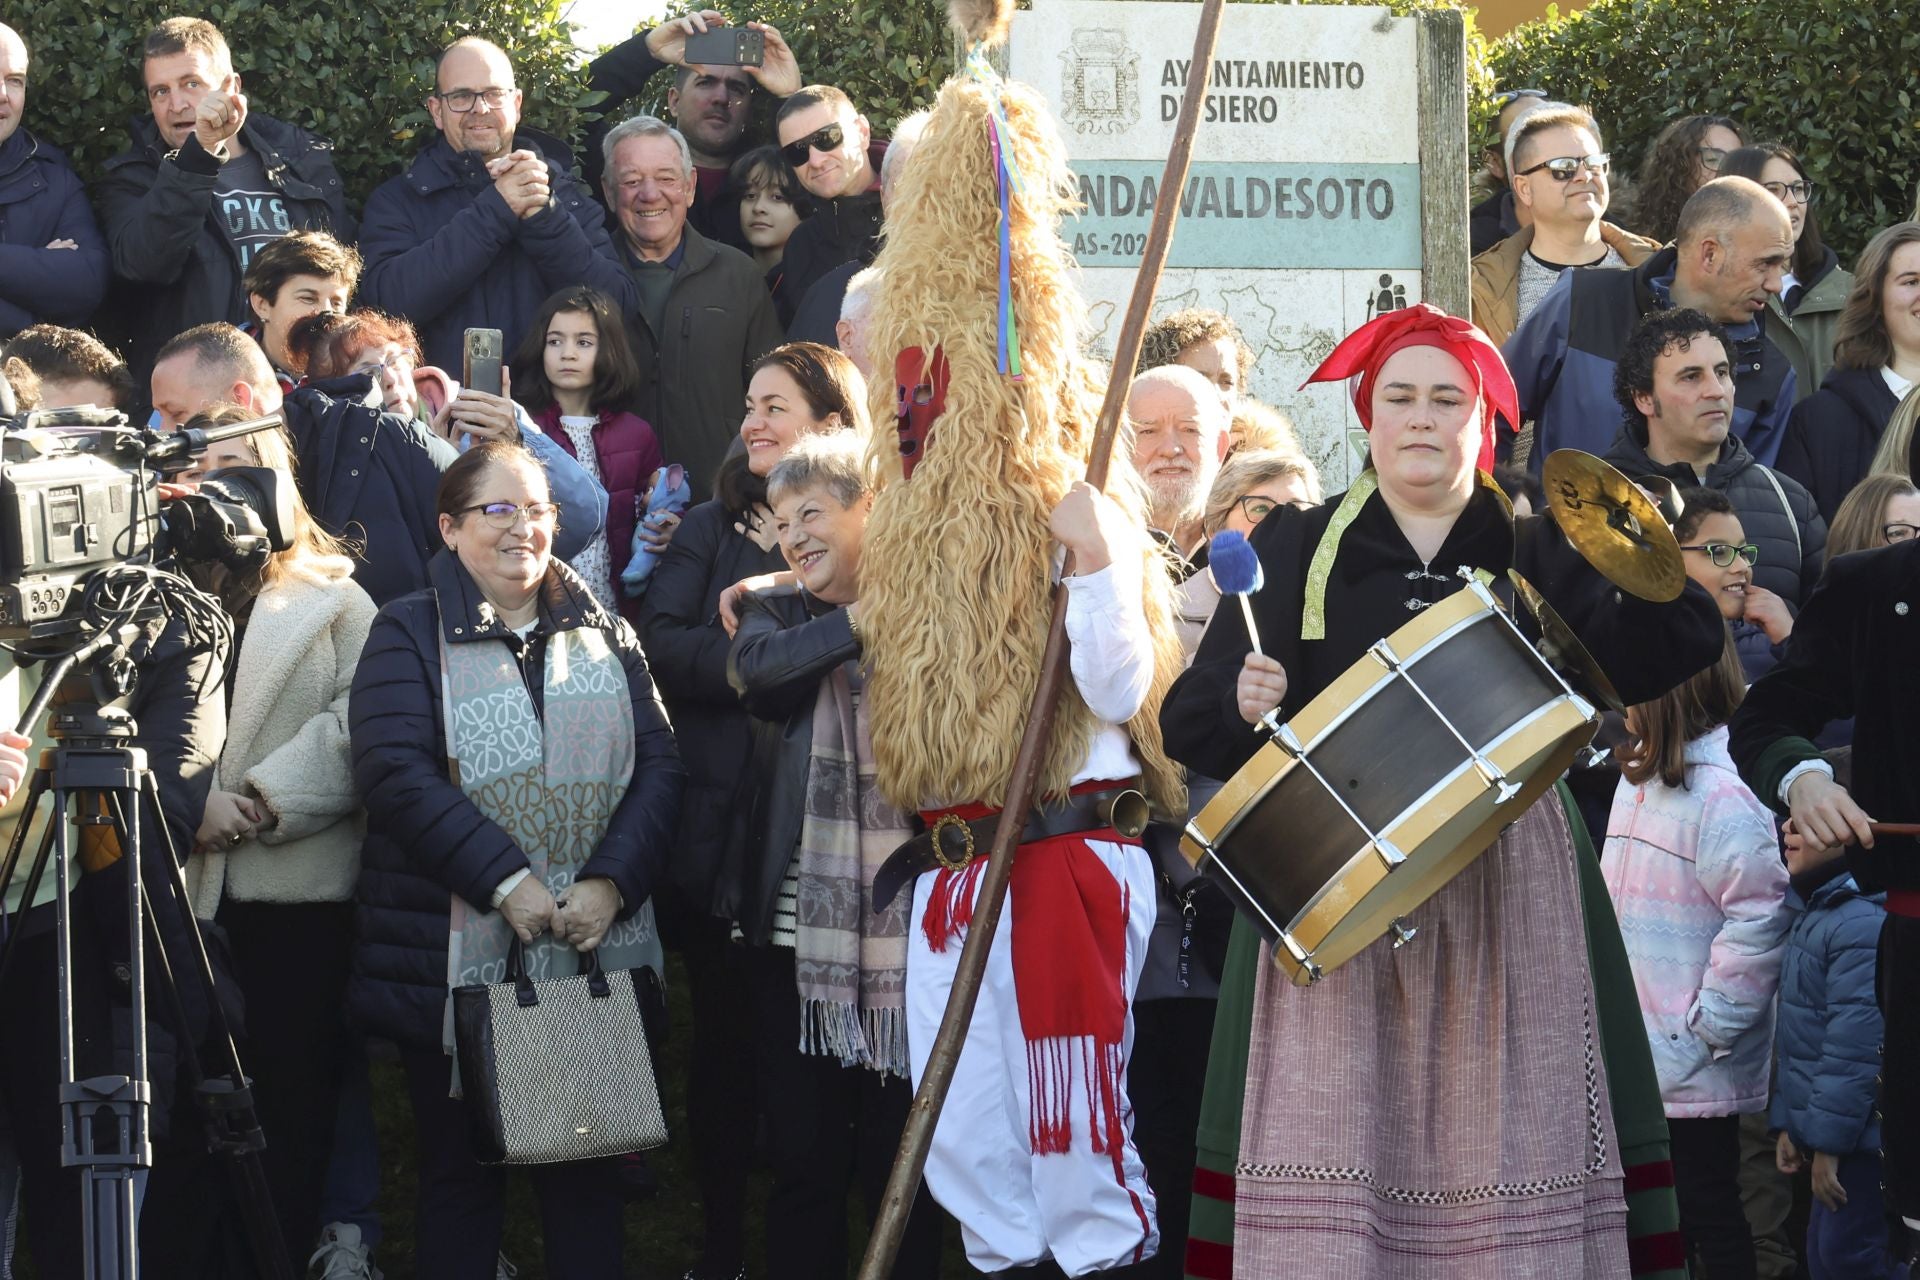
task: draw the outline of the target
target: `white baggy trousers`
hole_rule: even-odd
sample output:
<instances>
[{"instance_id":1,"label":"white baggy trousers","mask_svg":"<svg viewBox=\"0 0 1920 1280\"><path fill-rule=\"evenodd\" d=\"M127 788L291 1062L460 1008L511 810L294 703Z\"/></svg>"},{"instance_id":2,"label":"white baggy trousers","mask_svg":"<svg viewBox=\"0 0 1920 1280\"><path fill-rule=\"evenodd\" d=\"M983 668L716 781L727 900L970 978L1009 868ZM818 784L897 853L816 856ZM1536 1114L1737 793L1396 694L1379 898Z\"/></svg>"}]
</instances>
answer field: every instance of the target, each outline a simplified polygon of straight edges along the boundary
<instances>
[{"instance_id":1,"label":"white baggy trousers","mask_svg":"<svg viewBox=\"0 0 1920 1280\"><path fill-rule=\"evenodd\" d=\"M1070 1151L1035 1156L1029 1127L1032 1114L1027 1047L1016 998L1011 939L1015 901L1010 894L991 946L982 986L928 1157L924 1176L933 1197L961 1223L969 1263L985 1273L1032 1265L1051 1257L1069 1277L1126 1265L1153 1254L1159 1245L1154 1199L1132 1137L1133 1117L1126 1098L1125 1067L1133 1039L1132 1001L1155 918L1155 883L1150 856L1138 846L1091 840L1086 843L1115 877L1127 908L1125 967L1120 979L1127 1004L1119 1098L1126 1142L1119 1157L1092 1149L1091 1116L1096 1115L1082 1054L1069 1054L1072 1128ZM941 952L931 950L922 924L937 871L928 871L915 884L905 995L910 1059L916 1088L925 1070L958 966L964 934Z\"/></svg>"}]
</instances>

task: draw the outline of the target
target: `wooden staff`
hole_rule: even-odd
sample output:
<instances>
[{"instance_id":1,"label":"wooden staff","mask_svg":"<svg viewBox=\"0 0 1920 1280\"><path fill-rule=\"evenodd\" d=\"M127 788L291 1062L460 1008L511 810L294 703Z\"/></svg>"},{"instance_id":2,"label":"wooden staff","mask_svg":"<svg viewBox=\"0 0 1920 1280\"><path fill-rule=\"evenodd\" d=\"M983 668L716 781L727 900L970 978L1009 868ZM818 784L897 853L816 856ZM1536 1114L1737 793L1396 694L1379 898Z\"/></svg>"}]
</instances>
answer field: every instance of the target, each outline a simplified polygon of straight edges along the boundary
<instances>
[{"instance_id":1,"label":"wooden staff","mask_svg":"<svg viewBox=\"0 0 1920 1280\"><path fill-rule=\"evenodd\" d=\"M861 1280L883 1280L890 1275L977 999L991 942L1001 915L1014 856L1056 716L1059 692L1067 672L1066 589L1056 586L1040 674L1027 726L1019 745L1002 812L942 1021L911 1109L859 1275ZM1085 477L1093 487L1104 489L1114 443L1185 188L1193 143L1210 76L1224 0L1203 0L1172 152L1166 163L1145 249L1111 364L1110 380L1099 414Z\"/></svg>"}]
</instances>

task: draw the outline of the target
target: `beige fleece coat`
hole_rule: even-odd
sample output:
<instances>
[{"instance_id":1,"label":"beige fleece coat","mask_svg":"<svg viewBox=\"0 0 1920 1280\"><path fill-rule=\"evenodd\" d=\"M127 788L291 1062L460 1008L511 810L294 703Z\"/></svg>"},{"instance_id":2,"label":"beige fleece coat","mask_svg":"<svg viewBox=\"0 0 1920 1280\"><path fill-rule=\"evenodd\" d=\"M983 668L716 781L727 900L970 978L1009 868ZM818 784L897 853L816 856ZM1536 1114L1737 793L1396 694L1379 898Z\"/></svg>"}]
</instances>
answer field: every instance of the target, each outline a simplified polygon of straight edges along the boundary
<instances>
[{"instance_id":1,"label":"beige fleece coat","mask_svg":"<svg viewBox=\"0 0 1920 1280\"><path fill-rule=\"evenodd\" d=\"M377 607L351 577L349 560L329 558L304 564L294 576L266 588L256 600L240 647L226 744L218 764L215 788L256 797L277 821L261 833L229 851L193 855L187 868L196 915L211 919L222 899L285 903L340 902L352 899L358 875L362 825L350 769L347 703L355 670Z\"/></svg>"}]
</instances>

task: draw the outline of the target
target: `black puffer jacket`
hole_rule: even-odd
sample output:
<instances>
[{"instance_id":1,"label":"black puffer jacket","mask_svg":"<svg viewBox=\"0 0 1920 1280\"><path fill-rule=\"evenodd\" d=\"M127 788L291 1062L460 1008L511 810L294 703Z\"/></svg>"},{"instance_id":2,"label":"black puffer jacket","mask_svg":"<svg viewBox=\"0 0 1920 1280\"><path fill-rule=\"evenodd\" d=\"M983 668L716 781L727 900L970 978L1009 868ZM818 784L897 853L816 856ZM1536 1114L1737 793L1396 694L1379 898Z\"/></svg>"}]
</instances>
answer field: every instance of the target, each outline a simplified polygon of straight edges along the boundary
<instances>
[{"instance_id":1,"label":"black puffer jacket","mask_svg":"<svg viewBox=\"0 0 1920 1280\"><path fill-rule=\"evenodd\" d=\"M750 594L743 599L739 627L728 658L728 677L753 721L759 775L738 922L748 944L763 945L769 940L780 886L801 836L812 747L813 716L820 684L836 667L861 655L845 609L823 605L797 592Z\"/></svg>"},{"instance_id":2,"label":"black puffer jacket","mask_svg":"<svg viewBox=\"0 0 1920 1280\"><path fill-rule=\"evenodd\" d=\"M1661 475L1681 487L1700 485L1724 493L1740 520L1745 537L1760 550L1753 572L1753 583L1780 596L1790 611L1796 613L1818 580L1825 561L1826 525L1808 491L1793 478L1773 472L1756 462L1739 439L1730 435L1723 444L1720 460L1711 465L1703 482L1687 464L1659 465L1652 460L1624 427L1604 459L1631 477ZM1758 625L1740 619L1730 624L1743 669L1751 682L1772 667L1781 654Z\"/></svg>"},{"instance_id":3,"label":"black puffer jacket","mask_svg":"<svg viewBox=\"0 0 1920 1280\"><path fill-rule=\"evenodd\" d=\"M710 501L690 509L656 568L643 602L640 632L670 712L679 728L679 747L688 775L687 794L674 844L675 856L668 877L698 911L723 919L735 918L741 906L754 791L753 742L749 718L728 680L729 640L716 611L721 592L741 579L785 568L777 549L764 550L733 527L739 517L722 502Z\"/></svg>"},{"instance_id":4,"label":"black puffer jacket","mask_svg":"<svg viewBox=\"0 0 1920 1280\"><path fill-rule=\"evenodd\" d=\"M543 713L543 673L548 638L559 631L593 627L603 632L622 660L633 712L635 756L631 780L596 851L580 871L580 877L607 877L621 893L623 919L647 901L667 863L685 777L643 653L632 628L597 605L576 575L556 558L541 589L536 627L524 641L504 626L453 552L443 551L428 565L429 588L388 603L376 617L355 676L349 714L354 775L369 818L358 897L358 934L349 991L349 1008L367 1029L408 1046L439 1047L447 988L449 894L458 894L480 911L491 910L494 889L529 862L510 834L484 814L447 775L441 683L440 645L503 644L518 663L538 714Z\"/></svg>"},{"instance_id":5,"label":"black puffer jacket","mask_svg":"<svg viewBox=\"0 0 1920 1280\"><path fill-rule=\"evenodd\" d=\"M1845 497L1868 473L1875 452L1897 402L1880 369L1835 369L1826 376L1818 391L1796 404L1789 418L1775 469L1797 480L1812 493L1824 518L1831 522Z\"/></svg>"},{"instance_id":6,"label":"black puffer jacket","mask_svg":"<svg viewBox=\"0 0 1920 1280\"><path fill-rule=\"evenodd\" d=\"M243 272L231 242L215 218L213 194L221 165L192 136L178 151L167 152L150 115L131 121L131 147L108 161L94 194L111 255L115 289L101 315L103 331L119 341L143 395L153 356L166 341L194 325L223 320L237 324L252 319L242 288ZM329 140L254 111L240 129L243 144L262 159L268 181L282 196L292 229L326 230L344 243L353 243L355 232Z\"/></svg>"}]
</instances>

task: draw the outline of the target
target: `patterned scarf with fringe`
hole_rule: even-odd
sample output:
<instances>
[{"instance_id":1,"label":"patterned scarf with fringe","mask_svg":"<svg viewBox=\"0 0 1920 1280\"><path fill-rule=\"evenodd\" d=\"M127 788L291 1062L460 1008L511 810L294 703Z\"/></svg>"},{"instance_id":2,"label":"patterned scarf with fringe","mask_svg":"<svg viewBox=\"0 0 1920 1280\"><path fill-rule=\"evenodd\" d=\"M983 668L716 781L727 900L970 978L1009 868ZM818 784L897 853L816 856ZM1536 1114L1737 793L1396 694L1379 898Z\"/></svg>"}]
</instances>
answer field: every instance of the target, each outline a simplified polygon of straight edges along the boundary
<instances>
[{"instance_id":1,"label":"patterned scarf with fringe","mask_svg":"<svg viewBox=\"0 0 1920 1280\"><path fill-rule=\"evenodd\" d=\"M801 1006L801 1050L906 1078L909 1073L904 1009L908 930L912 894L898 894L884 913L871 910L873 876L889 855L913 835L908 816L889 804L878 789L865 701L856 693L857 667L846 662L821 682L813 717L805 802L798 855L795 967Z\"/></svg>"}]
</instances>

